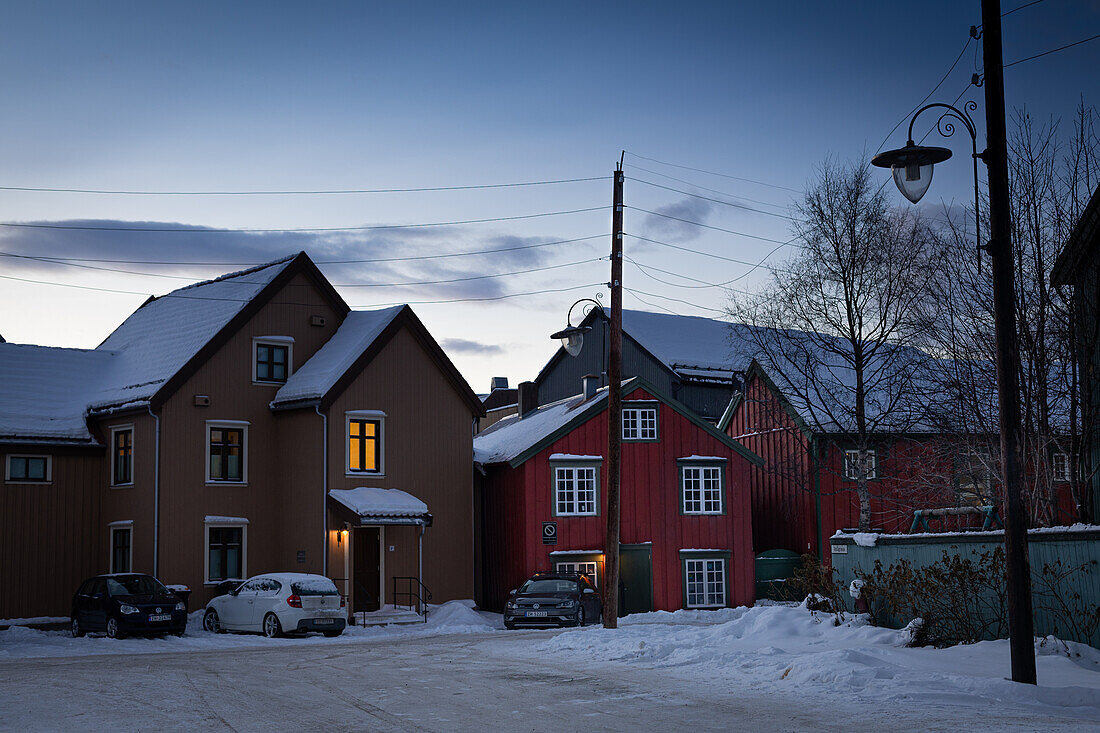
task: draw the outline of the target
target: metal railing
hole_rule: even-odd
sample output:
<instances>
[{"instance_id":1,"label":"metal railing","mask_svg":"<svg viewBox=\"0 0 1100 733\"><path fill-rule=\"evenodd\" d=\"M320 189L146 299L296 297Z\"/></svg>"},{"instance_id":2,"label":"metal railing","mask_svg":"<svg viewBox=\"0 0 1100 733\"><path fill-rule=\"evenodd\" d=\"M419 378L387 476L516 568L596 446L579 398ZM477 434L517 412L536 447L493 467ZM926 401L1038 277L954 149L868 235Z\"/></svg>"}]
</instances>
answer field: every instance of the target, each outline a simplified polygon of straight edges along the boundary
<instances>
[{"instance_id":1,"label":"metal railing","mask_svg":"<svg viewBox=\"0 0 1100 733\"><path fill-rule=\"evenodd\" d=\"M414 611L426 621L427 613L427 605L432 599L431 591L416 576L392 576L392 588L391 601L395 607L402 606ZM404 589L399 591L399 583L403 585ZM406 601L401 604L398 599Z\"/></svg>"}]
</instances>

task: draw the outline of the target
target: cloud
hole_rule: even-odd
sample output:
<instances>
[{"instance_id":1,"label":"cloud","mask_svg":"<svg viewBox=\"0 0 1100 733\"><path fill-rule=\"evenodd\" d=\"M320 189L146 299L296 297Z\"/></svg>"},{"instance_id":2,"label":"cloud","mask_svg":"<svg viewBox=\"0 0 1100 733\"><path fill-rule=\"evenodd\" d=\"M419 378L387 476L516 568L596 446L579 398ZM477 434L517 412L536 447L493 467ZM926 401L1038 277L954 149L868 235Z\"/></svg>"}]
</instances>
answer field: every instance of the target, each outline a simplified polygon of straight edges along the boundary
<instances>
[{"instance_id":1,"label":"cloud","mask_svg":"<svg viewBox=\"0 0 1100 733\"><path fill-rule=\"evenodd\" d=\"M676 202L659 207L654 212L660 216L648 214L644 221L644 227L648 237L665 240L672 239L674 243L690 241L699 238L703 232L701 228L677 219L704 223L714 207L713 203L697 198L688 197Z\"/></svg>"},{"instance_id":2,"label":"cloud","mask_svg":"<svg viewBox=\"0 0 1100 733\"><path fill-rule=\"evenodd\" d=\"M494 344L485 344L471 340L459 338L449 338L440 340L441 346L447 351L466 354L473 354L485 356L492 355L503 354L505 351L504 347Z\"/></svg>"},{"instance_id":3,"label":"cloud","mask_svg":"<svg viewBox=\"0 0 1100 733\"><path fill-rule=\"evenodd\" d=\"M525 289L545 288L548 278L574 278L580 267L528 276L482 277L584 258L586 244L533 246L569 238L564 236L521 236L505 233L472 232L461 227L390 228L333 232L212 232L211 228L170 222L76 219L72 220L24 222L25 226L0 226L0 253L0 268L53 280L71 280L76 273L118 272L118 288L162 292L178 286L305 250L353 306L375 303L456 298L490 298ZM478 252L492 250L489 254L442 258L435 256L452 252ZM68 265L39 258L68 258Z\"/></svg>"}]
</instances>

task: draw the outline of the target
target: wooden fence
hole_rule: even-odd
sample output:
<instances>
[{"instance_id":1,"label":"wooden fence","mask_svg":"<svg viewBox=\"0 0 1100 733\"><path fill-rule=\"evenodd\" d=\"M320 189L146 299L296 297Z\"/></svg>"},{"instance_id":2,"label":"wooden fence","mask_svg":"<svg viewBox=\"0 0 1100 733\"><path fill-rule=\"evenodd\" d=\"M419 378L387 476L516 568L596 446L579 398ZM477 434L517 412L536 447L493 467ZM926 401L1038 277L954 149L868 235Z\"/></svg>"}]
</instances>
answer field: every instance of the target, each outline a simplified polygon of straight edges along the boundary
<instances>
[{"instance_id":1,"label":"wooden fence","mask_svg":"<svg viewBox=\"0 0 1100 733\"><path fill-rule=\"evenodd\" d=\"M1003 545L1003 530L899 535L838 533L830 539L833 568L838 572L837 580L845 590L859 572L871 573L877 559L885 569L905 558L915 567L923 567L941 560L944 552L973 557ZM1028 550L1033 579L1041 575L1045 566L1060 560L1063 568L1080 567L1081 571L1072 573L1059 588L1059 595L1067 599L1078 593L1079 599L1072 601L1078 614L1095 613L1100 602L1100 526L1077 526L1037 529L1028 531ZM1035 616L1035 632L1037 636L1055 635L1059 637L1100 647L1100 629L1094 629L1088 638L1080 638L1058 621L1058 615L1048 610L1054 595L1044 592L1043 583L1033 581ZM850 605L853 601L846 592L841 594Z\"/></svg>"}]
</instances>

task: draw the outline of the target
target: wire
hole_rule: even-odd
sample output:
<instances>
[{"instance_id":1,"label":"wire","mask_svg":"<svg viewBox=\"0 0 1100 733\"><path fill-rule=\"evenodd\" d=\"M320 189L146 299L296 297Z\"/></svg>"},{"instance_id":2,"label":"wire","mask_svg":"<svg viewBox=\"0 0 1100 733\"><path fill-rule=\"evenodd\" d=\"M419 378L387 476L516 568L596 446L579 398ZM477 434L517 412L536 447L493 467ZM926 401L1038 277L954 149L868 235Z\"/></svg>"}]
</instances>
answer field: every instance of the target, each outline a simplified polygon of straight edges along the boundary
<instances>
[{"instance_id":1,"label":"wire","mask_svg":"<svg viewBox=\"0 0 1100 733\"><path fill-rule=\"evenodd\" d=\"M1037 54L1014 61L1003 66L1002 68L1006 69L1019 64L1049 55L1095 40L1100 39L1100 34L1096 34L1088 38Z\"/></svg>"},{"instance_id":2,"label":"wire","mask_svg":"<svg viewBox=\"0 0 1100 733\"><path fill-rule=\"evenodd\" d=\"M637 154L630 151L623 151L633 157L672 167L689 170L719 177L746 182L777 189L789 191L798 194L802 193L797 189L743 177L734 176L726 174L663 161Z\"/></svg>"},{"instance_id":3,"label":"wire","mask_svg":"<svg viewBox=\"0 0 1100 733\"><path fill-rule=\"evenodd\" d=\"M625 235L639 240L699 255L743 265L750 266L753 268L763 267L770 270L784 272L778 268L764 264L764 261L773 254L781 247L792 243L796 240L793 239L779 245L772 250L760 262L752 262L728 257L665 242L624 232Z\"/></svg>"},{"instance_id":4,"label":"wire","mask_svg":"<svg viewBox=\"0 0 1100 733\"><path fill-rule=\"evenodd\" d=\"M900 119L885 137L876 150L876 154L879 152L889 139L892 134L915 112L923 106L948 78L964 55L971 42L972 38L968 37L961 51L955 60L933 89L909 112Z\"/></svg>"},{"instance_id":5,"label":"wire","mask_svg":"<svg viewBox=\"0 0 1100 733\"><path fill-rule=\"evenodd\" d=\"M684 195L741 209L747 210L752 212L794 221L796 221L788 215L764 211L742 204L735 203L719 199L708 197L636 178L629 178L633 181L665 190L675 192Z\"/></svg>"},{"instance_id":6,"label":"wire","mask_svg":"<svg viewBox=\"0 0 1100 733\"><path fill-rule=\"evenodd\" d=\"M636 165L630 166L634 169L682 183L686 184L698 189L725 196L762 205L778 208L785 208L790 204L778 204L748 197L739 194L735 195L727 192L702 186L692 181L673 176Z\"/></svg>"},{"instance_id":7,"label":"wire","mask_svg":"<svg viewBox=\"0 0 1100 733\"><path fill-rule=\"evenodd\" d=\"M770 242L778 244L785 244L789 243L774 239L709 225L703 223L685 219L632 206L624 207L647 214L681 222L708 229L714 230L758 240Z\"/></svg>"},{"instance_id":8,"label":"wire","mask_svg":"<svg viewBox=\"0 0 1100 733\"><path fill-rule=\"evenodd\" d=\"M407 305L440 304L464 302L482 302L502 300L516 297L565 292L596 287L608 287L606 282L594 283L570 287L513 293L497 296L415 301L398 301L389 303L373 304L362 306L354 306L358 309L385 307L395 305Z\"/></svg>"},{"instance_id":9,"label":"wire","mask_svg":"<svg viewBox=\"0 0 1100 733\"><path fill-rule=\"evenodd\" d=\"M209 191L119 190L76 188L61 188L18 186L0 186L0 190L34 192L122 195L161 196L248 196L271 195L340 195L452 191L540 186L606 180L606 176L593 177L489 184L427 187L366 189L290 190Z\"/></svg>"},{"instance_id":10,"label":"wire","mask_svg":"<svg viewBox=\"0 0 1100 733\"><path fill-rule=\"evenodd\" d=\"M625 288L623 289L646 306L659 309L673 315L681 315L674 311L660 304L649 301L643 298L633 291Z\"/></svg>"},{"instance_id":11,"label":"wire","mask_svg":"<svg viewBox=\"0 0 1100 733\"><path fill-rule=\"evenodd\" d=\"M1 227L64 230L147 232L202 234L213 233L275 233L357 231L418 228L461 225L529 219L589 212L610 209L609 205L533 214L445 222L339 227L313 227L280 229L276 228L239 229L223 228L191 228L187 229L160 227L102 227L75 225L41 224L0 222Z\"/></svg>"},{"instance_id":12,"label":"wire","mask_svg":"<svg viewBox=\"0 0 1100 733\"><path fill-rule=\"evenodd\" d=\"M719 313L726 313L724 309L719 309L701 305L681 299L628 288L624 286L623 289L637 296L639 294L650 297L654 297L681 303L703 310Z\"/></svg>"},{"instance_id":13,"label":"wire","mask_svg":"<svg viewBox=\"0 0 1100 733\"><path fill-rule=\"evenodd\" d=\"M1032 0L1032 1L1005 12L1001 14L1002 18L1006 17L1019 11L1045 1L1046 0Z\"/></svg>"}]
</instances>

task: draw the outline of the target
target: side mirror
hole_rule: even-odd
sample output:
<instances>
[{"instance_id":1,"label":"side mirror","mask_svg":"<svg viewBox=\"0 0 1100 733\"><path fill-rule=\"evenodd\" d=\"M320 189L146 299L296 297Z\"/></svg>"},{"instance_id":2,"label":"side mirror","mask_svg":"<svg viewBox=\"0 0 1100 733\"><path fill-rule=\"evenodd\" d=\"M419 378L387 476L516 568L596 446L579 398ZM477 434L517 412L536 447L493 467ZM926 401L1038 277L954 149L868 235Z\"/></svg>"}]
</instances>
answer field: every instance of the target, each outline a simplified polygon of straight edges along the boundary
<instances>
[{"instance_id":1,"label":"side mirror","mask_svg":"<svg viewBox=\"0 0 1100 733\"><path fill-rule=\"evenodd\" d=\"M595 590L591 588L584 588L583 593L586 594L595 594Z\"/></svg>"},{"instance_id":2,"label":"side mirror","mask_svg":"<svg viewBox=\"0 0 1100 733\"><path fill-rule=\"evenodd\" d=\"M229 593L230 596L237 596L239 593L240 589L239 587L231 590Z\"/></svg>"},{"instance_id":3,"label":"side mirror","mask_svg":"<svg viewBox=\"0 0 1100 733\"><path fill-rule=\"evenodd\" d=\"M513 589L511 590L510 590L508 595L511 596L513 596L517 594L517 589Z\"/></svg>"}]
</instances>

